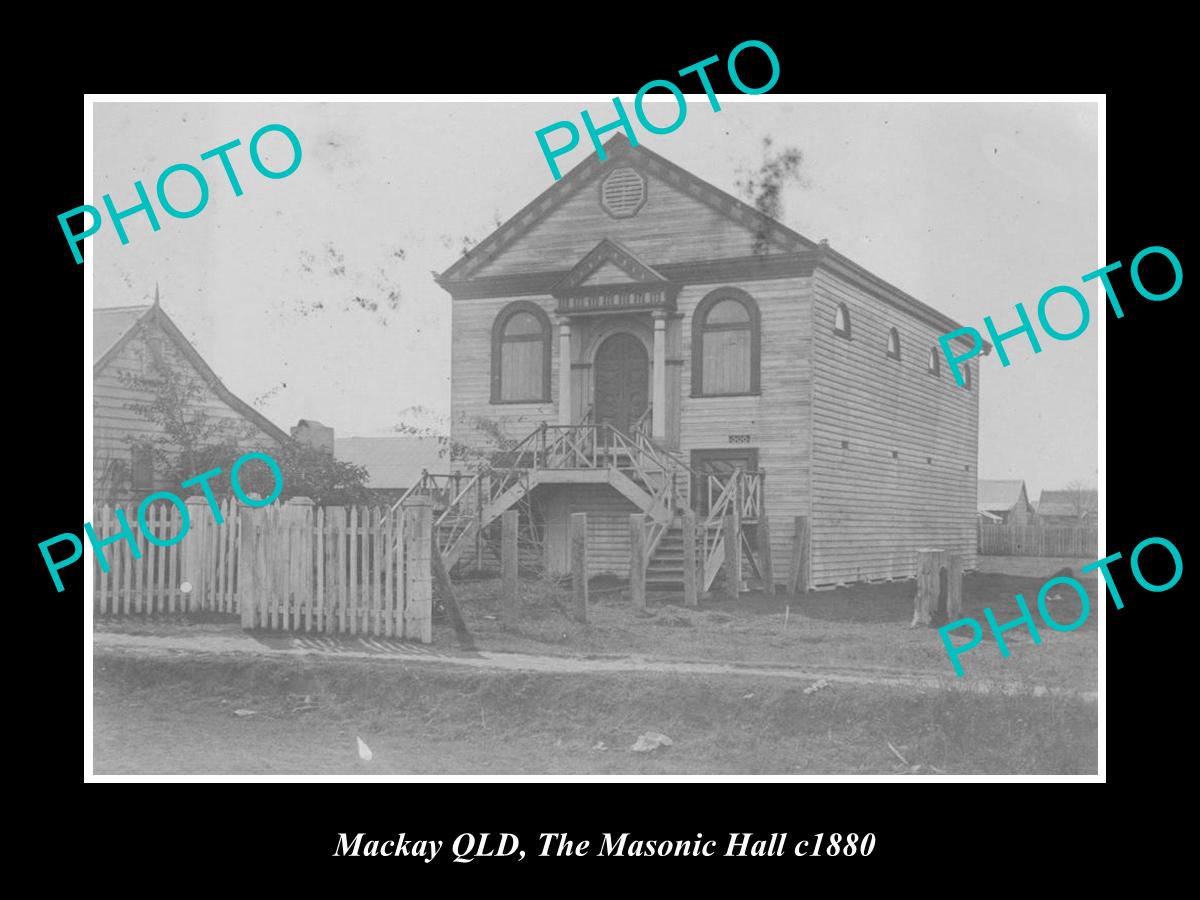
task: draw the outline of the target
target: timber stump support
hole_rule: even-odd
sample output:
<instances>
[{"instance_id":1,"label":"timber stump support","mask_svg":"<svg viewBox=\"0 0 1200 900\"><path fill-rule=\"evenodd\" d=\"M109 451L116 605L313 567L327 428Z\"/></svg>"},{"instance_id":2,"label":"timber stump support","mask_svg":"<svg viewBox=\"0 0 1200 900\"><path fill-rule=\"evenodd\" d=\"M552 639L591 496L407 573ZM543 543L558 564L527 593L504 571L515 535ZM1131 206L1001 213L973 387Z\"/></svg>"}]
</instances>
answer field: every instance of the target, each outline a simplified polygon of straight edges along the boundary
<instances>
[{"instance_id":1,"label":"timber stump support","mask_svg":"<svg viewBox=\"0 0 1200 900\"><path fill-rule=\"evenodd\" d=\"M910 629L922 625L931 625L938 612L942 596L944 576L945 612L950 621L962 616L962 556L942 549L925 548L917 551L917 589L914 602L914 614Z\"/></svg>"}]
</instances>

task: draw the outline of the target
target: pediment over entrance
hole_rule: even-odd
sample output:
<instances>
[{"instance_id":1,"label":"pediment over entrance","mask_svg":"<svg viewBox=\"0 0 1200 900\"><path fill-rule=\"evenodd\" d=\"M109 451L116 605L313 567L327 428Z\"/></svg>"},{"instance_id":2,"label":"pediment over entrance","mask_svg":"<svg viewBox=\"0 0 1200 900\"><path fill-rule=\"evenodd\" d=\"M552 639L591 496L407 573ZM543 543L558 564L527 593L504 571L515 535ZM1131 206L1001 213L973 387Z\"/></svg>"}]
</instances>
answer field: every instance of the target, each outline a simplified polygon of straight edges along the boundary
<instances>
[{"instance_id":1,"label":"pediment over entrance","mask_svg":"<svg viewBox=\"0 0 1200 900\"><path fill-rule=\"evenodd\" d=\"M557 312L564 314L576 313L625 312L632 310L663 308L673 309L679 287L618 242L606 238L588 253L550 291L559 301Z\"/></svg>"}]
</instances>

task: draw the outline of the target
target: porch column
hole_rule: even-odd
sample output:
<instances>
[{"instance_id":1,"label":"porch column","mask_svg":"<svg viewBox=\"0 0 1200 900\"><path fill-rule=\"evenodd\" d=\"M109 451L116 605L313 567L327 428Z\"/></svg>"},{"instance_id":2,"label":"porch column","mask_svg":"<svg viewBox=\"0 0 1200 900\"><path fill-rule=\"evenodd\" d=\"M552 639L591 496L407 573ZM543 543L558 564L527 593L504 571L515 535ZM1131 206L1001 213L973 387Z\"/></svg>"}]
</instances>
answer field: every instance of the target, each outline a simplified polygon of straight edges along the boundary
<instances>
[{"instance_id":1,"label":"porch column","mask_svg":"<svg viewBox=\"0 0 1200 900\"><path fill-rule=\"evenodd\" d=\"M666 338L665 334L666 322L664 314L656 310L654 317L652 413L652 438L665 442L667 429L666 356Z\"/></svg>"},{"instance_id":2,"label":"porch column","mask_svg":"<svg viewBox=\"0 0 1200 900\"><path fill-rule=\"evenodd\" d=\"M572 391L571 340L570 323L569 319L563 318L558 320L559 340L559 385L558 408L558 421L560 425L568 426L573 424L571 404Z\"/></svg>"}]
</instances>

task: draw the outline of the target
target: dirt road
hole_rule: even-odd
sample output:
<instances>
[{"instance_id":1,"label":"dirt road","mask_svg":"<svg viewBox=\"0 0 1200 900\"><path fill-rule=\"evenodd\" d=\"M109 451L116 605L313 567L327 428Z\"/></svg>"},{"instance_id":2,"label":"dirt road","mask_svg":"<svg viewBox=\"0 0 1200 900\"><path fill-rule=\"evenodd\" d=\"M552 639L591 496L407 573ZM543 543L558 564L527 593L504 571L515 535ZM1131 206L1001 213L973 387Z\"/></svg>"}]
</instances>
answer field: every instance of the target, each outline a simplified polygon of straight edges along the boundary
<instances>
[{"instance_id":1,"label":"dirt road","mask_svg":"<svg viewBox=\"0 0 1200 900\"><path fill-rule=\"evenodd\" d=\"M992 693L1072 696L1085 701L1096 700L1096 692L1080 692L1012 682L953 677L951 673L925 672L874 667L800 667L740 665L735 663L640 656L565 656L486 651L464 651L456 653L409 643L374 637L339 638L274 635L255 636L238 631L216 630L186 633L137 634L99 631L94 638L94 646L99 652L159 656L198 655L230 655L301 659L373 659L434 666L452 666L472 669L569 674L658 673L676 675L734 675L896 688L941 689L985 694Z\"/></svg>"}]
</instances>

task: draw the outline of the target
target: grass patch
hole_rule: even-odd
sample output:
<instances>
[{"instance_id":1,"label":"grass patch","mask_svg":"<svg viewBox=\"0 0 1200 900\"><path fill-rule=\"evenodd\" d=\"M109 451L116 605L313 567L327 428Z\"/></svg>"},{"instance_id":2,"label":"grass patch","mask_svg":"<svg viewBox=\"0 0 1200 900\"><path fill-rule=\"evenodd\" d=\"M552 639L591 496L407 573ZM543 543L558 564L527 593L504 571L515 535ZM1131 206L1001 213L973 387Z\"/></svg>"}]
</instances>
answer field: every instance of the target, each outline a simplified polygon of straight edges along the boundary
<instances>
[{"instance_id":1,"label":"grass patch","mask_svg":"<svg viewBox=\"0 0 1200 900\"><path fill-rule=\"evenodd\" d=\"M888 774L939 769L949 774L1083 774L1096 772L1097 716L1095 703L1064 697L908 690L834 684L806 693L804 684L744 676L623 674L576 675L473 671L350 660L300 660L204 656L152 657L100 652L95 657L95 762L97 774L441 773L630 774ZM675 745L645 754L629 751L639 734L649 729L670 735ZM354 737L361 736L376 754L371 764L357 759ZM906 766L888 748L889 741L907 759ZM253 716L236 716L233 710L252 710Z\"/></svg>"}]
</instances>

